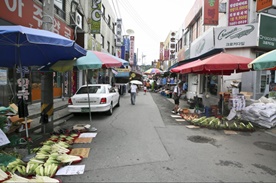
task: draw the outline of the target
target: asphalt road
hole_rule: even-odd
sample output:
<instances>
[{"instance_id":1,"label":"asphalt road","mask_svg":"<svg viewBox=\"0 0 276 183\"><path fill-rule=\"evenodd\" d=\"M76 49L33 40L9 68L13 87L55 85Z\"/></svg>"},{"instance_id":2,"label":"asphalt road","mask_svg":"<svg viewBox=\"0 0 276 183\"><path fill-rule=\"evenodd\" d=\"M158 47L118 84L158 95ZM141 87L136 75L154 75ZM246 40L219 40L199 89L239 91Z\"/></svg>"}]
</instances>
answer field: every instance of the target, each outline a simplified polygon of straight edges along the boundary
<instances>
[{"instance_id":1,"label":"asphalt road","mask_svg":"<svg viewBox=\"0 0 276 183\"><path fill-rule=\"evenodd\" d=\"M61 176L56 176L64 182L276 182L276 137L260 131L252 132L240 132L234 135L226 135L224 131L212 130L204 128L198 129L189 129L185 126L188 122L178 121L170 115L174 104L160 94L152 93L148 93L144 95L141 92L137 97L136 105L131 105L129 93L121 97L121 106L115 109L112 116L96 113L92 113L92 123L89 122L89 116L85 115L75 116L65 123L61 128L70 128L76 124L91 124L98 129L97 135L90 144L74 144L73 147L81 147L90 148L89 158L85 158L80 164L85 164L85 171L83 175Z\"/></svg>"}]
</instances>

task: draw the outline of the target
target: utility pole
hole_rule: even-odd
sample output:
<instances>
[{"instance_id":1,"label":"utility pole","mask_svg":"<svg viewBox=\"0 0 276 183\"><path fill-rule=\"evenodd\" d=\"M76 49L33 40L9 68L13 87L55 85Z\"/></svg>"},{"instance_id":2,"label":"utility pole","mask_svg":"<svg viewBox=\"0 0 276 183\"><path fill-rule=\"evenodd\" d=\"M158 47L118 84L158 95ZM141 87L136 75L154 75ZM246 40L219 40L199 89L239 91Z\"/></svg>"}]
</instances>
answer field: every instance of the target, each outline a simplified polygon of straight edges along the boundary
<instances>
[{"instance_id":1,"label":"utility pole","mask_svg":"<svg viewBox=\"0 0 276 183\"><path fill-rule=\"evenodd\" d=\"M41 80L41 117L42 129L41 129L43 133L51 133L53 130L53 72L44 72L42 77ZM43 16L42 20L43 22L42 26L44 30L53 31L54 23L54 0L43 0Z\"/></svg>"}]
</instances>

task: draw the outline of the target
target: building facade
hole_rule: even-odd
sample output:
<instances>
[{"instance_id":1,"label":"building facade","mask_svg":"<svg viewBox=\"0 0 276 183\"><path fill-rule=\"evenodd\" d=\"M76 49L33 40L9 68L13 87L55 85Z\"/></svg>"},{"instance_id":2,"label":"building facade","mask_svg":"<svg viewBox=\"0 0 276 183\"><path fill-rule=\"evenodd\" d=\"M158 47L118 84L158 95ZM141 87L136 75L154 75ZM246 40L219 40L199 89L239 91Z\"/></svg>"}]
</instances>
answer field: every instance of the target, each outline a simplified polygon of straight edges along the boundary
<instances>
[{"instance_id":1,"label":"building facade","mask_svg":"<svg viewBox=\"0 0 276 183\"><path fill-rule=\"evenodd\" d=\"M276 48L275 35L271 32L276 30L276 27L271 25L276 25L276 14L275 7L276 5L274 1L265 1L259 0L255 1L243 0L238 1L234 0L216 0L212 1L202 0L196 0L194 4L185 19L184 25L181 25L181 36L178 36L178 61L185 62L185 60L197 57L203 59L207 57L218 53L216 50L222 51L227 53L246 57L254 59L264 53ZM275 71L250 71L242 73L234 73L229 76L222 76L222 81L219 76L213 75L209 76L194 74L188 74L188 88L187 97L192 98L198 96L204 99L207 92L210 92L210 88L206 88L206 82L216 82L217 88L211 94L210 100L217 104L218 100L219 92L227 92L231 87L231 82L236 81L241 83L240 91L253 92L252 98L257 99L268 93L270 83L276 83L275 78Z\"/></svg>"},{"instance_id":2,"label":"building facade","mask_svg":"<svg viewBox=\"0 0 276 183\"><path fill-rule=\"evenodd\" d=\"M97 1L75 0L54 0L53 6L54 16L46 14L43 10L43 0L15 0L13 1L0 1L0 25L20 25L33 28L41 29L45 26L51 31L75 41L85 49L106 52L116 56L116 47L115 43L116 33L116 18L108 0ZM84 77L84 71L79 71L74 68L72 71L64 73L53 72L53 88L54 98L70 96L76 91L78 87L86 82L90 82ZM11 102L16 102L17 96L19 73L17 72L17 68L0 68L7 81L0 86L2 91L0 95L0 105L7 105ZM24 78L29 93L28 102L36 102L41 100L41 80L44 70L39 70L38 67L24 67ZM111 83L113 78L112 71L101 69L96 71L88 71L88 75L89 79L95 76L100 82ZM96 23L92 21L93 15L100 20ZM100 3L93 7L93 2Z\"/></svg>"}]
</instances>

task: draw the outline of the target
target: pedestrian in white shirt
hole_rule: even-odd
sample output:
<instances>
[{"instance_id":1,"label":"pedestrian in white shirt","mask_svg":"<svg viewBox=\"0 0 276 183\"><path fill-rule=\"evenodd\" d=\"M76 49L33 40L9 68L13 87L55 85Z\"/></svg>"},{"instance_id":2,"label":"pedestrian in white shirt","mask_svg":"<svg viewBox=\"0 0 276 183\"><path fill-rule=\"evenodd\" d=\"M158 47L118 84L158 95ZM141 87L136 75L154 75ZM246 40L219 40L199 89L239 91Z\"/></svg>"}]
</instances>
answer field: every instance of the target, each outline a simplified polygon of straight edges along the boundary
<instances>
[{"instance_id":1,"label":"pedestrian in white shirt","mask_svg":"<svg viewBox=\"0 0 276 183\"><path fill-rule=\"evenodd\" d=\"M175 105L174 109L172 111L173 114L178 114L179 112L179 107L180 99L179 101L182 92L181 90L182 86L181 88L181 83L179 82L174 88L172 97L173 97Z\"/></svg>"},{"instance_id":2,"label":"pedestrian in white shirt","mask_svg":"<svg viewBox=\"0 0 276 183\"><path fill-rule=\"evenodd\" d=\"M138 92L138 88L137 85L133 84L131 84L130 88L131 92L130 90L131 94L130 92L131 96L131 104L134 105L135 105L136 97L136 93Z\"/></svg>"}]
</instances>

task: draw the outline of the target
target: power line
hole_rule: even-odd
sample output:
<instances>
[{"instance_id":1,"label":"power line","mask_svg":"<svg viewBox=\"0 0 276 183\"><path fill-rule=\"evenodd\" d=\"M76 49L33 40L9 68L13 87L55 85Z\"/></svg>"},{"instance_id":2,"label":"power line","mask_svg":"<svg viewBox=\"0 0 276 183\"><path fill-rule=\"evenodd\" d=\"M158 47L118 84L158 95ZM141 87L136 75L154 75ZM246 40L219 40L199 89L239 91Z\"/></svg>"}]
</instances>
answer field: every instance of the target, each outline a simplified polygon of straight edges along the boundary
<instances>
[{"instance_id":1,"label":"power line","mask_svg":"<svg viewBox=\"0 0 276 183\"><path fill-rule=\"evenodd\" d=\"M160 42L160 40L156 35L158 34L154 32L143 20L132 6L128 1L122 1L121 4L122 6L130 16L131 20L132 18L134 22L137 23L137 26L148 35L149 35L149 37L155 41ZM126 3L128 4L125 4Z\"/></svg>"}]
</instances>

